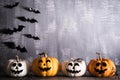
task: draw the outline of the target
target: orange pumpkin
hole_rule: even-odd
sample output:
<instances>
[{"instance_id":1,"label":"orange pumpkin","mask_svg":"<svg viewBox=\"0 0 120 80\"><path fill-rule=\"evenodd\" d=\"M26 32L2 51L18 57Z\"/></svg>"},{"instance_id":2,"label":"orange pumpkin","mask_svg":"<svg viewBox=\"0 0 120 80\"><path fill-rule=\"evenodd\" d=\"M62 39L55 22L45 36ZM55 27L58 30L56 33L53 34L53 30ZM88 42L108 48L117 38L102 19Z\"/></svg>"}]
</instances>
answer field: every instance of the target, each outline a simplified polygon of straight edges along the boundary
<instances>
[{"instance_id":1,"label":"orange pumpkin","mask_svg":"<svg viewBox=\"0 0 120 80\"><path fill-rule=\"evenodd\" d=\"M43 77L48 76L55 76L57 74L58 70L59 63L57 59L53 57L47 57L47 55L44 51L43 54L45 56L41 57L41 56L33 60L32 65L32 69L33 73L34 73L39 76L45 76Z\"/></svg>"},{"instance_id":2,"label":"orange pumpkin","mask_svg":"<svg viewBox=\"0 0 120 80\"><path fill-rule=\"evenodd\" d=\"M100 58L94 59L93 59L89 62L88 66L88 70L90 74L91 73L93 76L102 77L109 77L114 75L116 71L116 67L113 61L109 59L105 58L102 58L100 53L97 53L99 57Z\"/></svg>"}]
</instances>

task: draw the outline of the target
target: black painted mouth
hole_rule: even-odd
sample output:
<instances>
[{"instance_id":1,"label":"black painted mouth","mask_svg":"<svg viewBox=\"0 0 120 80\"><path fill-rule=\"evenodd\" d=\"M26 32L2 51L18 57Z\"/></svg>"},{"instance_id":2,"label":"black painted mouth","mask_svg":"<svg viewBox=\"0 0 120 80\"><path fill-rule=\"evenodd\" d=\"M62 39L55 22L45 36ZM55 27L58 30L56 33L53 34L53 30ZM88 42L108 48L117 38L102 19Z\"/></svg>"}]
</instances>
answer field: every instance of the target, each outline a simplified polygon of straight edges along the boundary
<instances>
[{"instance_id":1,"label":"black painted mouth","mask_svg":"<svg viewBox=\"0 0 120 80\"><path fill-rule=\"evenodd\" d=\"M11 72L15 74L18 74L22 72L24 70L18 70L16 71L11 69Z\"/></svg>"},{"instance_id":2,"label":"black painted mouth","mask_svg":"<svg viewBox=\"0 0 120 80\"><path fill-rule=\"evenodd\" d=\"M80 70L75 70L77 71L73 70L66 69L68 71L66 72L74 73L78 73L82 71Z\"/></svg>"},{"instance_id":3,"label":"black painted mouth","mask_svg":"<svg viewBox=\"0 0 120 80\"><path fill-rule=\"evenodd\" d=\"M101 70L94 68L94 70L100 74L102 74L108 69Z\"/></svg>"},{"instance_id":4,"label":"black painted mouth","mask_svg":"<svg viewBox=\"0 0 120 80\"><path fill-rule=\"evenodd\" d=\"M43 68L39 67L40 70L43 71L47 71L51 69L51 67L47 68Z\"/></svg>"}]
</instances>

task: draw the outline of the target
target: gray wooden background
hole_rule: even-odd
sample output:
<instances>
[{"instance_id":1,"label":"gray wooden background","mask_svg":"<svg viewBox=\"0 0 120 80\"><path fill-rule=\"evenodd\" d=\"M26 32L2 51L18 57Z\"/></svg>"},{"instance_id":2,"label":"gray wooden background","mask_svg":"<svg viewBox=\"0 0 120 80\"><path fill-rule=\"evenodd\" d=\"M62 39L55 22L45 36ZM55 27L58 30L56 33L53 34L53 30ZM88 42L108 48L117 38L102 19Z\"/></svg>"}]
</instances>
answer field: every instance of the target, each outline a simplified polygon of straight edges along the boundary
<instances>
[{"instance_id":1,"label":"gray wooden background","mask_svg":"<svg viewBox=\"0 0 120 80\"><path fill-rule=\"evenodd\" d=\"M19 55L22 59L26 59L31 62L34 58L38 56L37 54L43 52L43 51L47 52L49 56L57 57L60 62L64 60L70 59L71 57L76 58L81 58L85 59L87 63L88 63L90 59L95 58L97 57L95 53L98 52L102 53L103 56L112 59L115 63L116 65L120 64L120 0L0 0L0 29L6 28L10 28L11 29L15 27L17 28L19 24L26 26L26 28L21 32L16 33L12 35L4 35L0 34L0 66L4 65L5 61L11 58L15 58L15 55ZM14 41L16 45L20 45L26 47L28 51L27 53L20 53L19 51L15 50L9 49L2 44L3 41ZM38 20L38 23L31 23L23 22L15 18L18 16L23 16L31 18L34 18ZM30 7L36 9L40 10L41 14L35 14L22 9L22 6ZM22 34L26 34L28 33L40 37L40 40L36 40L25 38L27 37L22 36ZM2 7L7 4L12 4L15 2L20 2L20 4L16 7L12 9L9 9Z\"/></svg>"}]
</instances>

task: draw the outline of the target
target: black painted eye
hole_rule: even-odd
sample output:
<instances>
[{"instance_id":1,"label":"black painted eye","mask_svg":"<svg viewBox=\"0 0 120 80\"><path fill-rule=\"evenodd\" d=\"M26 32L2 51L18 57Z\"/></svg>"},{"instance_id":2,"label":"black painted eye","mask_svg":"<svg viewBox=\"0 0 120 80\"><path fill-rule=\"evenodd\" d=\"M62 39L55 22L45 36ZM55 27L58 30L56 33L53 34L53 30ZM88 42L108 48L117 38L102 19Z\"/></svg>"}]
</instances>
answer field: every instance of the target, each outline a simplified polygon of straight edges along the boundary
<instances>
[{"instance_id":1,"label":"black painted eye","mask_svg":"<svg viewBox=\"0 0 120 80\"><path fill-rule=\"evenodd\" d=\"M108 65L104 62L103 61L102 66L106 66Z\"/></svg>"},{"instance_id":2,"label":"black painted eye","mask_svg":"<svg viewBox=\"0 0 120 80\"><path fill-rule=\"evenodd\" d=\"M79 66L79 64L77 63L75 63L74 66Z\"/></svg>"},{"instance_id":3,"label":"black painted eye","mask_svg":"<svg viewBox=\"0 0 120 80\"><path fill-rule=\"evenodd\" d=\"M16 65L16 63L13 63L12 66L15 67Z\"/></svg>"},{"instance_id":4,"label":"black painted eye","mask_svg":"<svg viewBox=\"0 0 120 80\"><path fill-rule=\"evenodd\" d=\"M99 66L100 64L101 63L96 63L96 66Z\"/></svg>"},{"instance_id":5,"label":"black painted eye","mask_svg":"<svg viewBox=\"0 0 120 80\"><path fill-rule=\"evenodd\" d=\"M72 63L67 64L71 66L72 66Z\"/></svg>"},{"instance_id":6,"label":"black painted eye","mask_svg":"<svg viewBox=\"0 0 120 80\"><path fill-rule=\"evenodd\" d=\"M38 62L40 63L44 61L40 60Z\"/></svg>"},{"instance_id":7,"label":"black painted eye","mask_svg":"<svg viewBox=\"0 0 120 80\"><path fill-rule=\"evenodd\" d=\"M47 60L46 63L48 62L52 62L49 60Z\"/></svg>"},{"instance_id":8,"label":"black painted eye","mask_svg":"<svg viewBox=\"0 0 120 80\"><path fill-rule=\"evenodd\" d=\"M21 67L23 65L20 63L18 63L18 66Z\"/></svg>"}]
</instances>

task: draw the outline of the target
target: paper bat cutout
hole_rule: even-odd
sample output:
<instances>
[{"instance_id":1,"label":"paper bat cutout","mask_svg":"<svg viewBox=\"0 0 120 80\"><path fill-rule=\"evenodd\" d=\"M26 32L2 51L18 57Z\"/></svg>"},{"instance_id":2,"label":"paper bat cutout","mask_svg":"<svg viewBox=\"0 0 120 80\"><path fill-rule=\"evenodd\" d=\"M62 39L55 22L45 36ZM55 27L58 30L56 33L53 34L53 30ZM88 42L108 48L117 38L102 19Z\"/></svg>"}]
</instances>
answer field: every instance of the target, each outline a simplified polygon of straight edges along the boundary
<instances>
[{"instance_id":1,"label":"paper bat cutout","mask_svg":"<svg viewBox=\"0 0 120 80\"><path fill-rule=\"evenodd\" d=\"M0 28L0 33L3 34L9 34L10 35L16 32L19 32L23 30L23 28L24 28L26 27L22 25L18 25L18 28L9 29L11 28L9 28L5 29L7 28L1 29Z\"/></svg>"},{"instance_id":2,"label":"paper bat cutout","mask_svg":"<svg viewBox=\"0 0 120 80\"><path fill-rule=\"evenodd\" d=\"M25 47L21 48L20 45L16 46L14 42L3 42L3 44L7 47L11 49L15 49L21 52L22 53L27 52L26 48Z\"/></svg>"},{"instance_id":3,"label":"paper bat cutout","mask_svg":"<svg viewBox=\"0 0 120 80\"><path fill-rule=\"evenodd\" d=\"M34 36L30 34L23 34L25 37L34 39L35 40L39 40L41 39L37 36Z\"/></svg>"},{"instance_id":4,"label":"paper bat cutout","mask_svg":"<svg viewBox=\"0 0 120 80\"><path fill-rule=\"evenodd\" d=\"M23 7L23 9L28 10L26 11L32 12L36 14L40 13L40 11L32 8L27 7Z\"/></svg>"},{"instance_id":5,"label":"paper bat cutout","mask_svg":"<svg viewBox=\"0 0 120 80\"><path fill-rule=\"evenodd\" d=\"M19 2L15 2L14 4L8 4L4 6L3 7L11 9L17 6L18 6Z\"/></svg>"},{"instance_id":6,"label":"paper bat cutout","mask_svg":"<svg viewBox=\"0 0 120 80\"><path fill-rule=\"evenodd\" d=\"M39 22L35 19L33 18L29 19L31 18L27 18L23 16L18 16L20 17L15 17L18 19L24 22L28 22L32 23Z\"/></svg>"}]
</instances>

